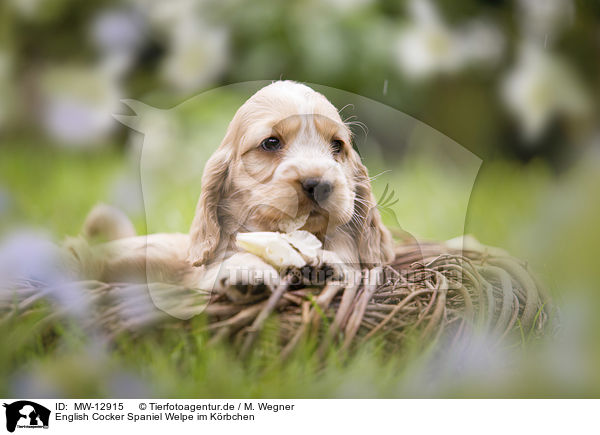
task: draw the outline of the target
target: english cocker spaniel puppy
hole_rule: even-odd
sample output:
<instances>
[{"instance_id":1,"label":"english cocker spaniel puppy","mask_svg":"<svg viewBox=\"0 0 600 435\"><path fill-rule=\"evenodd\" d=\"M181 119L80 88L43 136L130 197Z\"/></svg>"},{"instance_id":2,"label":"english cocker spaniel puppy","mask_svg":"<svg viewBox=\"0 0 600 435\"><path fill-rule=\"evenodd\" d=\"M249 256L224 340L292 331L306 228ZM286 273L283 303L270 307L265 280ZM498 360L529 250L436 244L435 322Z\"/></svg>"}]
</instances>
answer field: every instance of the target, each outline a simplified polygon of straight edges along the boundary
<instances>
[{"instance_id":1,"label":"english cocker spaniel puppy","mask_svg":"<svg viewBox=\"0 0 600 435\"><path fill-rule=\"evenodd\" d=\"M233 273L239 269L247 270L259 283L278 274L273 267L258 257L236 247L235 239L238 232L305 230L315 235L322 243L317 267L329 266L341 274L390 263L394 255L391 235L382 222L373 196L367 171L353 147L351 130L340 118L337 110L323 95L304 85L290 81L277 81L259 90L240 107L230 123L222 143L207 162L202 179L201 193L189 234L156 234L135 237L126 218L117 211L105 206L98 207L89 216L84 226L84 234L89 238L99 234L116 239L85 250L71 243L71 248L85 276L106 281L139 279L178 283L189 287L223 291L248 285L234 277L249 276Z\"/></svg>"}]
</instances>

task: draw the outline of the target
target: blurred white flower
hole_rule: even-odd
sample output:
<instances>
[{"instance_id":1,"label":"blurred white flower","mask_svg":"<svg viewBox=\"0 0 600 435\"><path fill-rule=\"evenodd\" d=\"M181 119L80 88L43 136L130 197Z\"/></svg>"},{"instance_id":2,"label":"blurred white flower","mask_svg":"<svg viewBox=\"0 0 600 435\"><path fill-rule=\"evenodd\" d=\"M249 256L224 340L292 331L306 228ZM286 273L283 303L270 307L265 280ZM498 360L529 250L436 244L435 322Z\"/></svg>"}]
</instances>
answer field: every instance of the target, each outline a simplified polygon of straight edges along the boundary
<instances>
[{"instance_id":1,"label":"blurred white flower","mask_svg":"<svg viewBox=\"0 0 600 435\"><path fill-rule=\"evenodd\" d=\"M92 67L65 66L51 68L43 75L41 92L42 96L42 123L48 134L65 146L87 146L97 144L111 132L117 123L111 115L119 109L120 90L113 77L100 69Z\"/></svg>"},{"instance_id":2,"label":"blurred white flower","mask_svg":"<svg viewBox=\"0 0 600 435\"><path fill-rule=\"evenodd\" d=\"M519 0L518 12L521 22L522 31L532 37L536 37L544 40L549 37L551 38L559 31L573 22L575 11L575 3L571 0Z\"/></svg>"},{"instance_id":3,"label":"blurred white flower","mask_svg":"<svg viewBox=\"0 0 600 435\"><path fill-rule=\"evenodd\" d=\"M23 370L13 374L10 384L10 390L15 397L28 397L45 398L64 397L66 393L54 378L43 373L39 370Z\"/></svg>"},{"instance_id":4,"label":"blurred white flower","mask_svg":"<svg viewBox=\"0 0 600 435\"><path fill-rule=\"evenodd\" d=\"M100 12L94 19L90 30L92 42L101 51L102 61L105 70L116 76L126 72L132 65L138 51L144 42L145 36L145 23L142 15L132 10L111 10Z\"/></svg>"},{"instance_id":5,"label":"blurred white flower","mask_svg":"<svg viewBox=\"0 0 600 435\"><path fill-rule=\"evenodd\" d=\"M179 23L183 20L197 15L198 9L202 2L201 0L172 0L168 1L158 0L134 0L147 14L150 22L153 26L157 26L163 30L167 31L175 25Z\"/></svg>"},{"instance_id":6,"label":"blurred white flower","mask_svg":"<svg viewBox=\"0 0 600 435\"><path fill-rule=\"evenodd\" d=\"M173 88L183 92L187 92L195 90L210 83L224 70L228 60L228 34L224 28L218 28L205 25L193 17L185 18L173 28L170 36L168 52L162 64L162 73L164 78Z\"/></svg>"},{"instance_id":7,"label":"blurred white flower","mask_svg":"<svg viewBox=\"0 0 600 435\"><path fill-rule=\"evenodd\" d=\"M497 336L480 331L474 330L470 326L466 326L467 333L453 338L451 334L441 339L439 348L423 359L419 359L409 366L410 375L406 376L400 391L402 395L413 397L442 397L455 394L462 391L471 391L470 388L476 387L478 391L496 391L512 379L513 373L510 369L519 359L519 354L510 348L499 344Z\"/></svg>"},{"instance_id":8,"label":"blurred white flower","mask_svg":"<svg viewBox=\"0 0 600 435\"><path fill-rule=\"evenodd\" d=\"M499 29L489 22L482 19L477 20L472 20L456 31L459 46L464 62L469 62L483 64L491 64L497 61L501 57L504 47L504 39Z\"/></svg>"},{"instance_id":9,"label":"blurred white flower","mask_svg":"<svg viewBox=\"0 0 600 435\"><path fill-rule=\"evenodd\" d=\"M427 0L413 0L410 4L410 11L411 21L403 26L397 39L395 53L397 63L400 69L408 76L414 78L425 78L437 73L450 73L455 72L470 63L486 63L495 61L501 55L503 48L503 37L494 26L479 21L475 21L459 29L452 29L443 21L435 7Z\"/></svg>"},{"instance_id":10,"label":"blurred white flower","mask_svg":"<svg viewBox=\"0 0 600 435\"><path fill-rule=\"evenodd\" d=\"M160 38L166 39L167 51L161 65L161 73L164 80L174 89L181 92L189 92L210 84L225 68L228 60L228 31L222 27L209 25L204 19L207 7L205 0L172 0L168 1L156 0L130 0L144 12L148 23Z\"/></svg>"},{"instance_id":11,"label":"blurred white flower","mask_svg":"<svg viewBox=\"0 0 600 435\"><path fill-rule=\"evenodd\" d=\"M91 34L94 44L102 51L108 53L125 51L130 52L134 51L139 48L143 41L144 33L144 23L141 16L137 15L133 11L119 10L108 10L102 12L95 17L91 26Z\"/></svg>"},{"instance_id":12,"label":"blurred white flower","mask_svg":"<svg viewBox=\"0 0 600 435\"><path fill-rule=\"evenodd\" d=\"M32 231L21 230L10 235L0 242L0 299L13 299L15 284L26 281L30 281L41 287L49 299L70 314L80 319L84 319L89 313L89 301L85 292L78 284L73 282L72 271L69 270L67 254L46 235Z\"/></svg>"},{"instance_id":13,"label":"blurred white flower","mask_svg":"<svg viewBox=\"0 0 600 435\"><path fill-rule=\"evenodd\" d=\"M151 393L146 385L141 378L136 375L135 373L127 371L125 369L121 369L110 374L106 383L109 394L110 397L129 398L149 397Z\"/></svg>"},{"instance_id":14,"label":"blurred white flower","mask_svg":"<svg viewBox=\"0 0 600 435\"><path fill-rule=\"evenodd\" d=\"M20 15L24 17L30 18L35 16L41 8L44 3L47 3L47 0L10 0L11 4Z\"/></svg>"},{"instance_id":15,"label":"blurred white flower","mask_svg":"<svg viewBox=\"0 0 600 435\"><path fill-rule=\"evenodd\" d=\"M326 0L327 5L328 4L338 11L344 13L349 13L354 12L363 8L373 3L373 0Z\"/></svg>"},{"instance_id":16,"label":"blurred white flower","mask_svg":"<svg viewBox=\"0 0 600 435\"><path fill-rule=\"evenodd\" d=\"M560 115L571 117L577 117L585 115L590 107L590 103L582 84L568 64L562 59L548 52L536 44L525 43L521 48L518 60L515 66L508 74L502 84L501 89L502 98L507 106L519 120L526 140L534 140L542 133L554 116Z\"/></svg>"},{"instance_id":17,"label":"blurred white flower","mask_svg":"<svg viewBox=\"0 0 600 435\"><path fill-rule=\"evenodd\" d=\"M67 278L61 260L59 248L44 234L22 230L6 236L0 243L0 288L4 289L11 288L16 281L29 280L40 282L50 285L54 285L66 282Z\"/></svg>"}]
</instances>

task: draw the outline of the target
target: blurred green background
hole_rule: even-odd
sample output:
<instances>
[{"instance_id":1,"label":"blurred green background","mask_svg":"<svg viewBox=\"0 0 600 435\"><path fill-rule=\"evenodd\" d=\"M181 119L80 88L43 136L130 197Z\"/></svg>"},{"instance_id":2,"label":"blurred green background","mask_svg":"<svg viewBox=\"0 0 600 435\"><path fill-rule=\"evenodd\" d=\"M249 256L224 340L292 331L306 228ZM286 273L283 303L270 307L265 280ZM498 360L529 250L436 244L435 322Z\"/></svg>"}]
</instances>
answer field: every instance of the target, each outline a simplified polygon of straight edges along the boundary
<instances>
[{"instance_id":1,"label":"blurred green background","mask_svg":"<svg viewBox=\"0 0 600 435\"><path fill-rule=\"evenodd\" d=\"M204 335L175 330L143 341L125 341L110 350L66 326L55 345L48 349L36 321L3 325L0 396L107 395L348 397L409 396L598 396L600 392L600 307L598 249L600 242L600 140L598 98L600 87L600 3L590 0L521 0L411 1L365 0L289 1L132 0L84 2L72 0L4 0L0 8L0 258L17 258L10 240L23 232L56 241L77 233L89 209L100 200L123 208L140 231L188 231L200 185L190 181L200 176L205 159L218 144L234 112L257 80L287 79L322 85L321 91L341 108L351 94L368 98L378 114L398 114L380 118L359 107L344 108L341 115L366 124L368 135L355 126L362 145L379 153L365 155L373 175L395 169L373 183L377 193L389 182L400 200L388 225L400 225L420 239L448 239L461 234L456 226L487 244L500 246L530 263L561 305L561 325L559 336L506 353L492 354L484 347L471 355L448 355L444 369L436 371L412 353L382 360L375 349L366 349L349 363L331 361L324 372L310 355L299 355L285 367L268 364L274 353L268 346L250 363L238 362L226 348L203 352ZM132 114L121 99L137 99L152 107L141 128L145 136L117 122L113 114ZM457 147L482 160L448 161L418 150ZM185 160L187 176L174 175L172 169ZM411 125L400 137L388 125ZM224 86L251 81L247 86ZM426 148L434 140L438 148Z\"/></svg>"}]
</instances>

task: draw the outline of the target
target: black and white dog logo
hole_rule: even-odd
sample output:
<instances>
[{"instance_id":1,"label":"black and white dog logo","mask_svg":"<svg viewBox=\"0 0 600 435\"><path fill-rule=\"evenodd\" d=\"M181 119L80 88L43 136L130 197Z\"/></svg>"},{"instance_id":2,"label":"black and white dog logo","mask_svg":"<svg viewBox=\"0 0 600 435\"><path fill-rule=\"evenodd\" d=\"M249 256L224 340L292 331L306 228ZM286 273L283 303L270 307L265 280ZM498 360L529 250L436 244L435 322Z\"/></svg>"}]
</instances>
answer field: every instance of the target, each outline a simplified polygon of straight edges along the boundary
<instances>
[{"instance_id":1,"label":"black and white dog logo","mask_svg":"<svg viewBox=\"0 0 600 435\"><path fill-rule=\"evenodd\" d=\"M7 404L2 404L6 409L6 427L9 432L14 432L15 428L48 428L50 415L51 411L43 406L31 401L22 400Z\"/></svg>"}]
</instances>

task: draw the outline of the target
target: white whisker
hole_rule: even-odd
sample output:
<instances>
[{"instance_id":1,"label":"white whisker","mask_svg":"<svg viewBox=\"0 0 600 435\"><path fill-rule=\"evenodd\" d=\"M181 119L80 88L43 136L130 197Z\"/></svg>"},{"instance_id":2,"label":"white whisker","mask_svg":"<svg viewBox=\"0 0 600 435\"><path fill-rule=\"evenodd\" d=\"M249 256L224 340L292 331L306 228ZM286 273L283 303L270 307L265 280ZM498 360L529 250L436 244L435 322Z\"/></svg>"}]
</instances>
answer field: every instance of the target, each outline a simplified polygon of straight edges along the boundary
<instances>
[{"instance_id":1,"label":"white whisker","mask_svg":"<svg viewBox=\"0 0 600 435\"><path fill-rule=\"evenodd\" d=\"M391 172L391 170L386 170L368 178L370 179L368 180L372 181L376 180L380 176L385 174Z\"/></svg>"}]
</instances>

